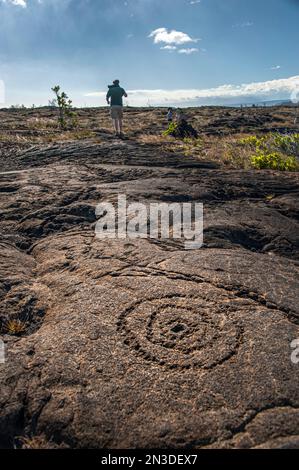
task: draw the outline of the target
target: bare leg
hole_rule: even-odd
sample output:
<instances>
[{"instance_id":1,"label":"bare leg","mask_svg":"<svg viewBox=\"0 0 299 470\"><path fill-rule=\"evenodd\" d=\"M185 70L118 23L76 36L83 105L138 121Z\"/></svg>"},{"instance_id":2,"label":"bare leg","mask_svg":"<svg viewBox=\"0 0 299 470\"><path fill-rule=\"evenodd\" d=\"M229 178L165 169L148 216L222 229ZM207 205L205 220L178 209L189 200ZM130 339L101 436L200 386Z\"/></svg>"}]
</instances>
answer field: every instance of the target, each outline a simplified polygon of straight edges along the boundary
<instances>
[{"instance_id":1,"label":"bare leg","mask_svg":"<svg viewBox=\"0 0 299 470\"><path fill-rule=\"evenodd\" d=\"M120 132L119 123L117 119L113 119L113 121L112 119L114 128L116 134L119 134Z\"/></svg>"},{"instance_id":2,"label":"bare leg","mask_svg":"<svg viewBox=\"0 0 299 470\"><path fill-rule=\"evenodd\" d=\"M121 134L123 130L123 120L121 119L119 119L119 128Z\"/></svg>"},{"instance_id":3,"label":"bare leg","mask_svg":"<svg viewBox=\"0 0 299 470\"><path fill-rule=\"evenodd\" d=\"M117 121L117 128L118 130L117 131L119 135L121 131L119 119Z\"/></svg>"}]
</instances>

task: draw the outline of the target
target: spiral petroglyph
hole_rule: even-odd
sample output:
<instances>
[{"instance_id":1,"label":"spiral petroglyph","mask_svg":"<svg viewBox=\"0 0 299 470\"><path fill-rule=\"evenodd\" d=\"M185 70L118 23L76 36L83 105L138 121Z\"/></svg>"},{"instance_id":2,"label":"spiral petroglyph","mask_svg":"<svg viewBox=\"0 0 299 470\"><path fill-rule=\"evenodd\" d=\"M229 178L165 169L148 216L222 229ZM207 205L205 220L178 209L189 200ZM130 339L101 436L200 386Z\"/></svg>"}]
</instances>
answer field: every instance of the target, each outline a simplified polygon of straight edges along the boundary
<instances>
[{"instance_id":1,"label":"spiral petroglyph","mask_svg":"<svg viewBox=\"0 0 299 470\"><path fill-rule=\"evenodd\" d=\"M125 311L119 319L118 326L123 336L125 344L138 354L142 355L146 360L158 363L170 368L181 368L185 369L194 367L211 368L227 360L236 353L242 339L242 328L235 317L234 311L226 310L216 304L214 300L203 299L199 297L175 294L159 298L153 298L138 302Z\"/></svg>"}]
</instances>

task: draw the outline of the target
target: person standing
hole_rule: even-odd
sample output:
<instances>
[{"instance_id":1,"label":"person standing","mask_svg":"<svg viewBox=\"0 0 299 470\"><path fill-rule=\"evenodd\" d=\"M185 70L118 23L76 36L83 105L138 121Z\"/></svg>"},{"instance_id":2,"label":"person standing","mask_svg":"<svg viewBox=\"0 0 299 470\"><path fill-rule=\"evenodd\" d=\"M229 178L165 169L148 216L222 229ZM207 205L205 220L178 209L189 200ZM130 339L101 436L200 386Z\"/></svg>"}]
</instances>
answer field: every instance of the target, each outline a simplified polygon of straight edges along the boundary
<instances>
[{"instance_id":1,"label":"person standing","mask_svg":"<svg viewBox=\"0 0 299 470\"><path fill-rule=\"evenodd\" d=\"M169 107L168 110L167 116L167 120L169 124L173 122L174 114L173 112L173 108Z\"/></svg>"},{"instance_id":2,"label":"person standing","mask_svg":"<svg viewBox=\"0 0 299 470\"><path fill-rule=\"evenodd\" d=\"M120 80L114 80L112 85L108 86L108 91L106 97L107 102L111 109L111 116L113 123L114 128L116 136L122 137L123 135L122 128L123 130L123 98L128 96L126 92L120 85Z\"/></svg>"}]
</instances>

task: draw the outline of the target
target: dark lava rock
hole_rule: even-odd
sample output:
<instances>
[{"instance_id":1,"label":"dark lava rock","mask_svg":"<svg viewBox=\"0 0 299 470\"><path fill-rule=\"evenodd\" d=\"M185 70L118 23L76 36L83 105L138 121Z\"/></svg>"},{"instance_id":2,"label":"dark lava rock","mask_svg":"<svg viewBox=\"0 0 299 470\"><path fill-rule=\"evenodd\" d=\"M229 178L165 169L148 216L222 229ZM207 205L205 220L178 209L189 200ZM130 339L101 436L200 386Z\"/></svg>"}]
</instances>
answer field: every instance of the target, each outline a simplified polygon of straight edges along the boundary
<instances>
[{"instance_id":1,"label":"dark lava rock","mask_svg":"<svg viewBox=\"0 0 299 470\"><path fill-rule=\"evenodd\" d=\"M1 205L1 323L14 319L26 320L26 329L20 336L12 336L2 329L7 361L0 365L0 447L12 447L20 436L44 436L53 446L74 447L155 447L284 448L299 447L299 367L291 362L291 342L299 336L298 286L298 178L295 174L214 169L205 167L190 157L185 161L187 168L180 168L181 158L154 153L149 146L138 146L130 141L118 143L90 145L81 143L24 152L18 160L24 171L0 175ZM203 201L205 213L205 246L199 250L185 251L180 241L152 239L134 240L99 240L94 235L94 209L99 202L115 202L119 193L126 193L129 201L148 202Z\"/></svg>"},{"instance_id":2,"label":"dark lava rock","mask_svg":"<svg viewBox=\"0 0 299 470\"><path fill-rule=\"evenodd\" d=\"M198 133L193 127L191 124L184 120L181 121L181 122L177 124L175 128L170 133L171 136L182 139L187 138L196 138L198 137Z\"/></svg>"}]
</instances>

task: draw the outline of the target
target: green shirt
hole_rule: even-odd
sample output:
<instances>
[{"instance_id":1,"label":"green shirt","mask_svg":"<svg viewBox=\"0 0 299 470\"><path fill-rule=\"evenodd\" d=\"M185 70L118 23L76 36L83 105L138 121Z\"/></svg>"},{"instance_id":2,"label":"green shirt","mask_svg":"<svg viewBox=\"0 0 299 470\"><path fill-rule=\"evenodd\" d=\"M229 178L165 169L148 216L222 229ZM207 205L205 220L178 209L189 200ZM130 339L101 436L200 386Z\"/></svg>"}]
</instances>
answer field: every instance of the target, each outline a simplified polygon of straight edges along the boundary
<instances>
[{"instance_id":1,"label":"green shirt","mask_svg":"<svg viewBox=\"0 0 299 470\"><path fill-rule=\"evenodd\" d=\"M123 96L127 95L126 94L125 90L119 86L111 86L108 91L107 95L107 99L110 98L111 98L110 103L111 106L123 106Z\"/></svg>"}]
</instances>

